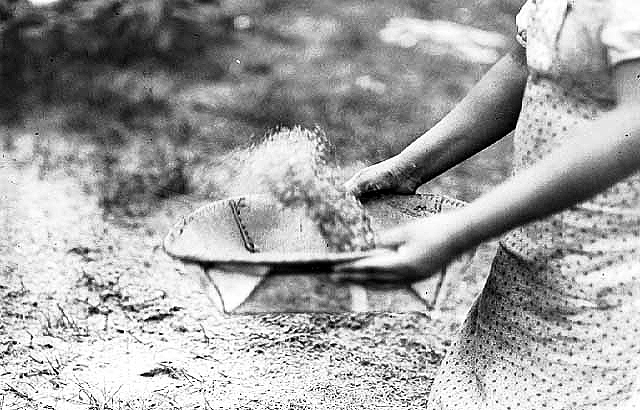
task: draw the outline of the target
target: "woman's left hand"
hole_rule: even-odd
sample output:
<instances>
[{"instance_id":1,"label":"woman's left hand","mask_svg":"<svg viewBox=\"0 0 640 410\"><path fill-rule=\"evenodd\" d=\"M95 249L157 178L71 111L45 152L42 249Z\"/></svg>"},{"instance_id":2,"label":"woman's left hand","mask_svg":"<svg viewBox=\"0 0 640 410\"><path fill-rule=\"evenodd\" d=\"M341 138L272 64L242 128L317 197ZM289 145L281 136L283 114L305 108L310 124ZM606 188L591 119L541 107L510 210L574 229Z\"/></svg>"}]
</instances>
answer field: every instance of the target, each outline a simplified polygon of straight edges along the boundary
<instances>
[{"instance_id":1,"label":"woman's left hand","mask_svg":"<svg viewBox=\"0 0 640 410\"><path fill-rule=\"evenodd\" d=\"M332 275L332 279L342 281L382 284L410 284L427 278L435 274L454 258L474 246L467 236L463 219L455 211L418 220L381 233L376 239L377 247L391 248L396 250L334 267L337 273Z\"/></svg>"}]
</instances>

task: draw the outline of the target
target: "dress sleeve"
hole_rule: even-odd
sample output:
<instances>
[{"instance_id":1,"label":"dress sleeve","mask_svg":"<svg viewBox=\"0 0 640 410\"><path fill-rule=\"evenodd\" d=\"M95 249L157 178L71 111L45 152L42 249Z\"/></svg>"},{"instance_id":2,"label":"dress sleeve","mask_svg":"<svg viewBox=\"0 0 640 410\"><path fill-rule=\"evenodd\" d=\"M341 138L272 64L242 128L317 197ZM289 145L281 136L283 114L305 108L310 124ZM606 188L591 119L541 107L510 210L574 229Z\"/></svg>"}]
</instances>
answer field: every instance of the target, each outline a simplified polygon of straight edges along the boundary
<instances>
[{"instance_id":1,"label":"dress sleeve","mask_svg":"<svg viewBox=\"0 0 640 410\"><path fill-rule=\"evenodd\" d=\"M526 47L527 33L527 28L531 19L534 5L532 0L527 0L520 10L516 17L516 26L517 30L516 39L523 47Z\"/></svg>"},{"instance_id":2,"label":"dress sleeve","mask_svg":"<svg viewBox=\"0 0 640 410\"><path fill-rule=\"evenodd\" d=\"M608 57L610 65L613 66L622 62L640 58L640 0L611 0L611 7L610 14L602 29L601 38L602 42L607 49Z\"/></svg>"}]
</instances>

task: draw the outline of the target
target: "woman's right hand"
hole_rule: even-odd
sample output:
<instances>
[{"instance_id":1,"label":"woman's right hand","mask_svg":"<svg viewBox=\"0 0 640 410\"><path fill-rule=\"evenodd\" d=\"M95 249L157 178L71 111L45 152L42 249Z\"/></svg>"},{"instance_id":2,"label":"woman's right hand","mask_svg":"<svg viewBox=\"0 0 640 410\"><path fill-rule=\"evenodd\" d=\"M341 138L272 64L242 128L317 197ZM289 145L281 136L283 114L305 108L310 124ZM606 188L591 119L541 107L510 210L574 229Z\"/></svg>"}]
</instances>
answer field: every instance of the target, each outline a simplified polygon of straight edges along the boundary
<instances>
[{"instance_id":1,"label":"woman's right hand","mask_svg":"<svg viewBox=\"0 0 640 410\"><path fill-rule=\"evenodd\" d=\"M416 164L404 162L399 156L395 156L363 169L358 172L345 183L345 189L358 197L364 194L384 191L392 193L407 194L413 194L421 184L420 179L415 175L418 168Z\"/></svg>"}]
</instances>

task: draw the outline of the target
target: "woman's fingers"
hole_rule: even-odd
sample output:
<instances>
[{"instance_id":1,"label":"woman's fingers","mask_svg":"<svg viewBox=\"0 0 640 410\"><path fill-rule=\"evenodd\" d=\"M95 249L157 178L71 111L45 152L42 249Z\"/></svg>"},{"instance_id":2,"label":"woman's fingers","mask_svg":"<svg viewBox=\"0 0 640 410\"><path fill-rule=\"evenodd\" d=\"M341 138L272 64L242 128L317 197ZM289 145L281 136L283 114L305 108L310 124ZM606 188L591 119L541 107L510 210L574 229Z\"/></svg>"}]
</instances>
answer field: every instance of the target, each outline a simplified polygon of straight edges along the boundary
<instances>
[{"instance_id":1,"label":"woman's fingers","mask_svg":"<svg viewBox=\"0 0 640 410\"><path fill-rule=\"evenodd\" d=\"M395 252L388 254L360 259L349 263L337 265L334 267L334 271L339 272L387 272L396 271L403 261L403 258L398 256Z\"/></svg>"},{"instance_id":2,"label":"woman's fingers","mask_svg":"<svg viewBox=\"0 0 640 410\"><path fill-rule=\"evenodd\" d=\"M379 181L375 179L367 178L366 175L358 174L351 179L345 183L345 191L350 192L357 197L359 197L366 193L379 191L384 188L383 184Z\"/></svg>"},{"instance_id":3,"label":"woman's fingers","mask_svg":"<svg viewBox=\"0 0 640 410\"><path fill-rule=\"evenodd\" d=\"M416 275L405 274L401 276L391 273L379 272L375 275L356 272L350 272L348 273L332 274L331 279L336 282L354 283L378 289L394 289L412 284L419 281L424 278Z\"/></svg>"},{"instance_id":4,"label":"woman's fingers","mask_svg":"<svg viewBox=\"0 0 640 410\"><path fill-rule=\"evenodd\" d=\"M338 282L353 282L371 285L376 287L385 286L401 286L412 283L423 279L423 275L412 267L406 264L406 257L393 254L362 259L351 263L341 265L334 267L335 273L331 275L331 279Z\"/></svg>"},{"instance_id":5,"label":"woman's fingers","mask_svg":"<svg viewBox=\"0 0 640 410\"><path fill-rule=\"evenodd\" d=\"M385 164L387 162L382 162L363 169L358 172L344 184L345 190L352 193L357 197L370 192L375 192L395 188L395 184L393 174Z\"/></svg>"},{"instance_id":6,"label":"woman's fingers","mask_svg":"<svg viewBox=\"0 0 640 410\"><path fill-rule=\"evenodd\" d=\"M398 251L401 246L407 242L408 234L405 226L398 227L386 230L378 234L376 238L376 248L388 248L395 249L395 251L385 251L381 254L357 260L353 262L336 266L333 270L340 271L363 271L368 270L381 272L384 271L397 271L402 267L407 265L407 255Z\"/></svg>"},{"instance_id":7,"label":"woman's fingers","mask_svg":"<svg viewBox=\"0 0 640 410\"><path fill-rule=\"evenodd\" d=\"M371 283L390 282L400 282L406 284L430 277L438 272L457 255L461 252L456 245L456 241L451 239L455 230L450 229L457 222L456 215L449 213L415 221L402 226L385 231L377 237L377 247L382 253L377 254L345 264L337 266L333 269L338 273L333 278L339 280ZM384 251L384 248L395 248L392 250Z\"/></svg>"}]
</instances>

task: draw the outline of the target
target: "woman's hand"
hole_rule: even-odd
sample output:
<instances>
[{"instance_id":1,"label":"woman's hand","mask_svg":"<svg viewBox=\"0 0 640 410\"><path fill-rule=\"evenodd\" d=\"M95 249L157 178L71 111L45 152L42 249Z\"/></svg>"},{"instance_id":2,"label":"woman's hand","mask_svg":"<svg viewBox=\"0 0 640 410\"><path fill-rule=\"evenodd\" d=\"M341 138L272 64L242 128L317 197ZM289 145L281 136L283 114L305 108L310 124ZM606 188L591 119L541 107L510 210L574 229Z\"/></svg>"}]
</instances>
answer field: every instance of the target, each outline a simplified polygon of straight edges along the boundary
<instances>
[{"instance_id":1,"label":"woman's hand","mask_svg":"<svg viewBox=\"0 0 640 410\"><path fill-rule=\"evenodd\" d=\"M381 191L385 191L389 193L410 194L415 193L416 189L421 185L421 181L413 175L418 165L404 161L397 155L386 160L363 169L354 175L350 180L345 183L345 187L348 192L352 192L357 197L367 193L373 193Z\"/></svg>"},{"instance_id":2,"label":"woman's hand","mask_svg":"<svg viewBox=\"0 0 640 410\"><path fill-rule=\"evenodd\" d=\"M640 59L616 67L615 74L618 96L618 105L595 120L578 124L570 131L574 136L535 164L499 185L461 209L419 220L383 233L378 239L379 246L397 248L396 252L375 256L337 267L340 273L337 279L365 282L413 282L429 277L456 256L486 240L497 237L514 228L549 216L588 199L621 180L640 171L640 83L637 76L640 71Z\"/></svg>"},{"instance_id":3,"label":"woman's hand","mask_svg":"<svg viewBox=\"0 0 640 410\"><path fill-rule=\"evenodd\" d=\"M435 177L497 141L513 130L519 116L521 103L528 73L526 62L525 49L518 45L513 50L496 63L460 103L448 114L434 126L413 142L399 154L387 160L361 170L345 184L346 189L358 196L371 192L388 191L392 193L411 194L423 183Z\"/></svg>"},{"instance_id":4,"label":"woman's hand","mask_svg":"<svg viewBox=\"0 0 640 410\"><path fill-rule=\"evenodd\" d=\"M417 220L381 233L377 239L377 246L391 248L396 250L335 267L337 272L331 277L335 280L379 284L410 284L427 278L435 274L457 256L475 245L467 235L464 221L456 210L451 212Z\"/></svg>"}]
</instances>

